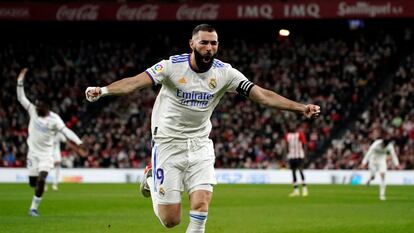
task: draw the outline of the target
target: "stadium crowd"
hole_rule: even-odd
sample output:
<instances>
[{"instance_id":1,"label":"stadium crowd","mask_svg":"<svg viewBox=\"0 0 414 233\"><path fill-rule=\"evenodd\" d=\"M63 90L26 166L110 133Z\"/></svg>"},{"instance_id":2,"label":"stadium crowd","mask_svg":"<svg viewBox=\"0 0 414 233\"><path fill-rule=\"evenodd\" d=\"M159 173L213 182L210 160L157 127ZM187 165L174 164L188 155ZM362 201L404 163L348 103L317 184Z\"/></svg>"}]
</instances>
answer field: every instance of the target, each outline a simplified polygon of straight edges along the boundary
<instances>
[{"instance_id":1,"label":"stadium crowd","mask_svg":"<svg viewBox=\"0 0 414 233\"><path fill-rule=\"evenodd\" d=\"M370 105L366 107L356 122L352 129L347 131L344 137L338 140L333 140L332 145L321 158L314 162L311 167L330 169L351 169L360 164L364 154L373 140L381 136L381 132L387 132L394 140L394 144L401 166L406 169L414 169L414 78L414 54L411 54L402 61L389 84L383 88ZM391 167L391 160L387 166Z\"/></svg>"},{"instance_id":2,"label":"stadium crowd","mask_svg":"<svg viewBox=\"0 0 414 233\"><path fill-rule=\"evenodd\" d=\"M213 129L210 136L216 144L216 168L286 168L284 137L287 126L292 123L300 125L308 140L308 168L351 169L356 168L371 138L367 137L379 127L391 130L397 140L397 152L404 168L413 169L414 114L412 110L413 102L413 55L409 56L399 67L393 80L392 91L384 88L358 120L353 130L347 132L343 139L331 141L331 133L341 129L354 108L365 104L365 100L383 77L383 67L388 67L395 57L398 46L391 35L379 33L376 38L369 38L360 33L348 39L330 38L313 41L301 39L280 39L276 41L247 40L235 38L220 50L219 59L230 64L241 71L254 83L301 102L313 102L320 105L323 111L320 118L314 121L308 121L298 115L266 109L240 96L231 94L222 100L211 118ZM88 103L84 98L84 87L92 85L105 85L122 77L135 75L168 56L189 51L180 49L172 37L159 35L148 38L144 41L74 40L61 42L29 41L10 42L0 50L0 60L4 61L1 73L4 81L0 98L0 115L1 167L25 167L27 127L28 117L16 100L15 79L21 67L26 66L30 69L27 79L26 93L32 102L40 95L46 95L51 101L52 109L62 117L68 126L78 134L89 148L89 155L81 158L65 145L62 154L62 167L94 167L143 168L149 162L151 147L150 116L158 88L142 90L127 96L105 98L95 103ZM323 148L325 144L331 145L327 149Z\"/></svg>"}]
</instances>

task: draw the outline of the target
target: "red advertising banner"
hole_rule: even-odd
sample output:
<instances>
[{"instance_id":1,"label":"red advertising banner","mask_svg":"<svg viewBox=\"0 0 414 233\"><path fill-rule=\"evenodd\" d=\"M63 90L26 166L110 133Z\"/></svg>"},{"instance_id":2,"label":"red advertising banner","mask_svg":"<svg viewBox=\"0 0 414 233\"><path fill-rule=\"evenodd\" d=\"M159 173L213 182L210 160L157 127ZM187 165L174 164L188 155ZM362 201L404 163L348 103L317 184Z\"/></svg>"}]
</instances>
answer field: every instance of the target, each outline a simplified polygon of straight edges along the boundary
<instances>
[{"instance_id":1,"label":"red advertising banner","mask_svg":"<svg viewBox=\"0 0 414 233\"><path fill-rule=\"evenodd\" d=\"M15 3L0 3L0 20L3 21L164 21L203 20L207 21L214 20L263 20L286 19L329 19L352 18L414 18L414 1L395 0L391 1L377 1L331 0L327 2L322 0L310 1L294 1L270 3L254 3L250 4L242 3L232 3L176 4L107 4L103 3L73 4L55 4L51 3L37 4L23 3L19 4Z\"/></svg>"}]
</instances>

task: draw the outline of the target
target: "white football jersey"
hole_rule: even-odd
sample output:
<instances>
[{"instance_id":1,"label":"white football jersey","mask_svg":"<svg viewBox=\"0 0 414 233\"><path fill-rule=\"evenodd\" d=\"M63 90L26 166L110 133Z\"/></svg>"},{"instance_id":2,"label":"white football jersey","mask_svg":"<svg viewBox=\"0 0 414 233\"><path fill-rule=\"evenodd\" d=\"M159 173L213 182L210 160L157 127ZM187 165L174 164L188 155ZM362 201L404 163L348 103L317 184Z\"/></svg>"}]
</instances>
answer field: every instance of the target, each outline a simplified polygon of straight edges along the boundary
<instances>
[{"instance_id":1,"label":"white football jersey","mask_svg":"<svg viewBox=\"0 0 414 233\"><path fill-rule=\"evenodd\" d=\"M28 112L32 112L30 118L28 133L28 137L27 141L29 148L30 152L37 155L52 155L54 146L53 147L54 142L54 138L58 131L62 130L65 126L63 120L55 113L51 111L47 117L39 117L35 109L33 104L30 108L34 110Z\"/></svg>"},{"instance_id":2,"label":"white football jersey","mask_svg":"<svg viewBox=\"0 0 414 233\"><path fill-rule=\"evenodd\" d=\"M34 105L26 98L24 91L24 87L18 85L17 89L17 93L18 99L22 106L26 109L30 116L30 120L28 130L28 137L27 141L29 149L29 153L40 156L52 156L53 152L53 148L54 138L58 131L60 131L66 127L62 119L54 112L50 111L48 116L44 117L39 117L36 110Z\"/></svg>"},{"instance_id":3,"label":"white football jersey","mask_svg":"<svg viewBox=\"0 0 414 233\"><path fill-rule=\"evenodd\" d=\"M190 60L190 54L183 54L181 55L171 56L168 60L164 60L147 69L146 72L152 79L154 85L162 84L162 87L157 97L153 108L152 117L152 131L154 140L180 140L192 138L206 138L208 137L212 127L210 120L213 111L222 97L227 92L237 92L247 97L253 85L242 73L232 67L228 64L215 59L212 66L208 71L201 73L197 72L191 67Z\"/></svg>"},{"instance_id":4,"label":"white football jersey","mask_svg":"<svg viewBox=\"0 0 414 233\"><path fill-rule=\"evenodd\" d=\"M67 141L66 137L61 133L59 132L55 135L54 139L54 143L53 148L54 148L53 153L54 157L59 157L61 153L61 145L60 147L61 142L65 142Z\"/></svg>"},{"instance_id":5,"label":"white football jersey","mask_svg":"<svg viewBox=\"0 0 414 233\"><path fill-rule=\"evenodd\" d=\"M368 163L366 162L373 163L385 163L387 154L390 154L392 158L394 165L397 166L399 165L398 157L397 157L393 144L391 143L384 147L383 144L383 140L381 139L376 139L369 148L367 153L366 153L362 162L364 164Z\"/></svg>"}]
</instances>

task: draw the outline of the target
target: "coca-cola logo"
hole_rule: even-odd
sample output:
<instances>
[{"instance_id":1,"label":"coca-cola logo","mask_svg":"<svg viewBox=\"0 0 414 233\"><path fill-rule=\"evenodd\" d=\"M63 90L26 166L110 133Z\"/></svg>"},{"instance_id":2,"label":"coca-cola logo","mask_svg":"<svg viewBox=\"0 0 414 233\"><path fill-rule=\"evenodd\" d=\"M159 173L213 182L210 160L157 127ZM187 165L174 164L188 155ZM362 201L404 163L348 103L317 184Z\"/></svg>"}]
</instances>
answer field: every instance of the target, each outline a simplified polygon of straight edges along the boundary
<instances>
[{"instance_id":1,"label":"coca-cola logo","mask_svg":"<svg viewBox=\"0 0 414 233\"><path fill-rule=\"evenodd\" d=\"M143 5L140 7L129 7L126 5L122 5L118 10L116 16L117 20L156 20L158 16L158 8L160 8L156 5L152 5L148 4L147 5Z\"/></svg>"},{"instance_id":2,"label":"coca-cola logo","mask_svg":"<svg viewBox=\"0 0 414 233\"><path fill-rule=\"evenodd\" d=\"M99 13L99 6L97 5L87 4L79 7L75 7L71 8L66 5L61 6L58 10L56 16L57 20L69 20L73 21L75 20L88 21L92 21L97 20Z\"/></svg>"},{"instance_id":3,"label":"coca-cola logo","mask_svg":"<svg viewBox=\"0 0 414 233\"><path fill-rule=\"evenodd\" d=\"M200 6L194 7L190 7L186 4L183 4L177 11L176 16L177 20L214 20L218 18L219 8L220 6L216 4L204 4Z\"/></svg>"}]
</instances>

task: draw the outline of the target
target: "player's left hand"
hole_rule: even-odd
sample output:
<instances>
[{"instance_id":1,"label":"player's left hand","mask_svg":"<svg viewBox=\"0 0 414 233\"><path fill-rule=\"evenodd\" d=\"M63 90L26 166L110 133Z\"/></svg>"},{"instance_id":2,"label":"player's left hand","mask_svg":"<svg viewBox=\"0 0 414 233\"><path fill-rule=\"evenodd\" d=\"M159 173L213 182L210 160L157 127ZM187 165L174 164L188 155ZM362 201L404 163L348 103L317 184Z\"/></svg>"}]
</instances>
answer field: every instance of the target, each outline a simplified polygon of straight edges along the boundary
<instances>
[{"instance_id":1,"label":"player's left hand","mask_svg":"<svg viewBox=\"0 0 414 233\"><path fill-rule=\"evenodd\" d=\"M23 85L23 84L25 77L26 74L28 70L27 68L23 68L20 72L17 78L17 81L18 85Z\"/></svg>"},{"instance_id":2,"label":"player's left hand","mask_svg":"<svg viewBox=\"0 0 414 233\"><path fill-rule=\"evenodd\" d=\"M311 104L309 104L305 106L305 112L303 113L306 117L310 119L314 119L318 117L320 114L320 106Z\"/></svg>"}]
</instances>

